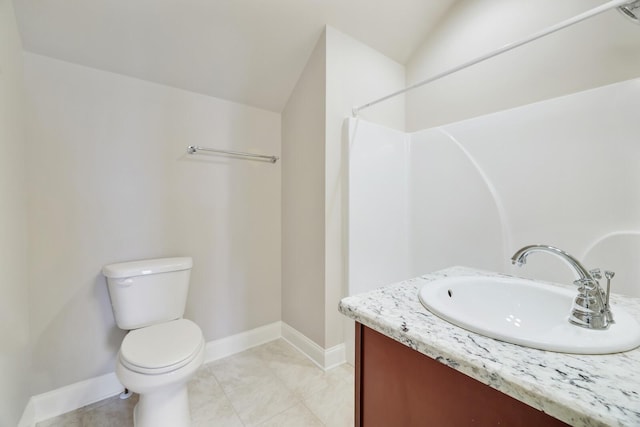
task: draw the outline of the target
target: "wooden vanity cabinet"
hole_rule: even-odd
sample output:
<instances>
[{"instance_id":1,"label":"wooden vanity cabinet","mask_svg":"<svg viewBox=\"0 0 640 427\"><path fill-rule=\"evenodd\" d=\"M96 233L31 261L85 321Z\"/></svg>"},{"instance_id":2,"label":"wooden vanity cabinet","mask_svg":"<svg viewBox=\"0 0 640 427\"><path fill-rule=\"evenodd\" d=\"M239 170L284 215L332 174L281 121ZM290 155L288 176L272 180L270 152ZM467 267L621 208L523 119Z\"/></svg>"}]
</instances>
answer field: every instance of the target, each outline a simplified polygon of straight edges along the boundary
<instances>
[{"instance_id":1,"label":"wooden vanity cabinet","mask_svg":"<svg viewBox=\"0 0 640 427\"><path fill-rule=\"evenodd\" d=\"M432 426L436 427L497 426L513 427L522 426L567 426L567 424L459 372L359 323L356 323L356 355L355 384L356 390L355 419L357 427L395 427Z\"/></svg>"}]
</instances>

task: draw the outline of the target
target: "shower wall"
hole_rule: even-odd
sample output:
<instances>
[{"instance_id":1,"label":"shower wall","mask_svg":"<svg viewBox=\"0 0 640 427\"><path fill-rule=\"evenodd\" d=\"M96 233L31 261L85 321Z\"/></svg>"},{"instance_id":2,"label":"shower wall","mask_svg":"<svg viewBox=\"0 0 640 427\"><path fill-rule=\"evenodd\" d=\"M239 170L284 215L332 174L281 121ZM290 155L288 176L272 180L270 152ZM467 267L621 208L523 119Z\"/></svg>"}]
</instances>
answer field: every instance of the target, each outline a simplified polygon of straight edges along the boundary
<instances>
[{"instance_id":1,"label":"shower wall","mask_svg":"<svg viewBox=\"0 0 640 427\"><path fill-rule=\"evenodd\" d=\"M619 263L634 246L640 226L640 146L636 143L640 128L636 113L640 107L640 79L635 79L442 127L481 165L504 208L508 243L506 257L523 245L534 243L547 243L563 248L583 260L588 268L601 267L618 271L614 284L615 291L640 295L639 268L638 262ZM551 259L532 259L525 268L512 271L522 274L556 280L570 281L574 277L563 264ZM603 245L609 245L607 254L602 251ZM551 261L559 264L550 269ZM638 251L632 258L638 259Z\"/></svg>"},{"instance_id":2,"label":"shower wall","mask_svg":"<svg viewBox=\"0 0 640 427\"><path fill-rule=\"evenodd\" d=\"M543 254L532 257L526 267L518 270L510 265L509 258L516 249L527 244L542 243L561 247L584 261L588 268L600 267L615 270L617 274L613 282L614 291L640 297L640 170L640 147L637 143L640 125L635 116L640 108L640 79L628 81L443 126L407 134L360 120L350 119L349 162L349 289L351 294L453 265L463 265L555 281L572 281L574 276L561 261Z\"/></svg>"},{"instance_id":3,"label":"shower wall","mask_svg":"<svg viewBox=\"0 0 640 427\"><path fill-rule=\"evenodd\" d=\"M466 149L447 133L446 129L436 128L410 134L410 151L407 158L407 166L410 171L408 216L410 227L409 235L411 266L411 276L447 267L453 264L473 266L496 271L502 270L505 234L499 201L494 197L495 192L491 183L487 181L483 171Z\"/></svg>"},{"instance_id":4,"label":"shower wall","mask_svg":"<svg viewBox=\"0 0 640 427\"><path fill-rule=\"evenodd\" d=\"M361 293L378 286L407 278L411 269L411 263L409 243L409 222L408 209L410 184L407 163L407 153L411 136L403 132L361 120L349 119L348 138L348 229L348 272L349 294Z\"/></svg>"}]
</instances>

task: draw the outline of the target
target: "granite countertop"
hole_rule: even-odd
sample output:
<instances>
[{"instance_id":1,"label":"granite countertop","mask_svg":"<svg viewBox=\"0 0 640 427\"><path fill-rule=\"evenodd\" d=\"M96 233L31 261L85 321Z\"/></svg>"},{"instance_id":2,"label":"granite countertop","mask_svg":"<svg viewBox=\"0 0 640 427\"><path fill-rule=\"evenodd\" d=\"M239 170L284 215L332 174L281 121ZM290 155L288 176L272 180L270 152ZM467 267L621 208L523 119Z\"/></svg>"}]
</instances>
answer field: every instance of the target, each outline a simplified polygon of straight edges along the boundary
<instances>
[{"instance_id":1,"label":"granite countertop","mask_svg":"<svg viewBox=\"0 0 640 427\"><path fill-rule=\"evenodd\" d=\"M581 355L557 353L529 348L488 338L452 325L429 312L419 301L418 292L422 286L434 280L455 276L489 276L504 277L504 275L460 267L454 267L387 286L362 294L344 298L339 305L340 312L348 317L448 366L571 425L578 426L640 426L640 348L628 352L608 355ZM640 299L612 295L611 300L614 316L616 307L622 307L640 321Z\"/></svg>"}]
</instances>

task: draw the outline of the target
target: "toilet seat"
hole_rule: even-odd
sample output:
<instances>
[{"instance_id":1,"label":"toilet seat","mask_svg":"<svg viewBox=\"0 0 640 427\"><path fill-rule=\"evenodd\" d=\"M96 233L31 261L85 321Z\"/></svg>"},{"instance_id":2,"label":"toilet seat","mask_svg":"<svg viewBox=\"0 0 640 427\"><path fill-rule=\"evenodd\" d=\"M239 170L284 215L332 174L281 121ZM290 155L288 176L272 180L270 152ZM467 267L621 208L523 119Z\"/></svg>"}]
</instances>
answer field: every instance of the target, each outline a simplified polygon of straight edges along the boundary
<instances>
[{"instance_id":1,"label":"toilet seat","mask_svg":"<svg viewBox=\"0 0 640 427\"><path fill-rule=\"evenodd\" d=\"M125 337L120 348L120 361L127 368L135 372L153 375L166 373L179 369L195 359L204 346L204 339L200 328L194 323L187 319L179 319L131 331Z\"/></svg>"}]
</instances>

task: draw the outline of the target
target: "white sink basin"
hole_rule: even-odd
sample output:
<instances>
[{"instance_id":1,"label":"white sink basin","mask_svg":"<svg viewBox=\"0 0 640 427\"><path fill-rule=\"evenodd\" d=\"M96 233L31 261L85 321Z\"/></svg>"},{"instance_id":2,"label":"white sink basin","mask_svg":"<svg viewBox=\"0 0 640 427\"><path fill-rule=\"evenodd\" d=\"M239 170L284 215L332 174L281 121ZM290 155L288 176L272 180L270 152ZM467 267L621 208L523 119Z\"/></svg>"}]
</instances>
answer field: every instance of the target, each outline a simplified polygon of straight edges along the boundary
<instances>
[{"instance_id":1,"label":"white sink basin","mask_svg":"<svg viewBox=\"0 0 640 427\"><path fill-rule=\"evenodd\" d=\"M612 308L615 322L606 330L592 330L569 324L568 317L577 291L519 278L478 277L451 277L427 283L419 292L420 301L432 313L453 324L476 333L507 342L539 349L566 353L587 354L603 354L627 351L640 345L640 326L632 316L614 304Z\"/></svg>"}]
</instances>

